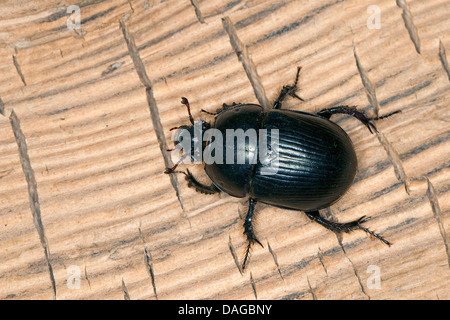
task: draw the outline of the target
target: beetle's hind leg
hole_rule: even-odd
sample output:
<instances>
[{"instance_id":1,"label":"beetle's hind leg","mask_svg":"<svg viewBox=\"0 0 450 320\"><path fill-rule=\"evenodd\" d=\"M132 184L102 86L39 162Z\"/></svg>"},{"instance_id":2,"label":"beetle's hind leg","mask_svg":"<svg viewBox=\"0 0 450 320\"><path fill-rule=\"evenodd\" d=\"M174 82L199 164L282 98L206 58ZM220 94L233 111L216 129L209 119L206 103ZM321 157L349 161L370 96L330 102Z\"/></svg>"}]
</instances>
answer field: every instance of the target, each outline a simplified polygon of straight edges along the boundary
<instances>
[{"instance_id":1,"label":"beetle's hind leg","mask_svg":"<svg viewBox=\"0 0 450 320\"><path fill-rule=\"evenodd\" d=\"M320 116L324 117L328 119L334 114L338 114L338 113L351 115L360 121L368 128L371 133L378 132L377 128L375 126L372 122L373 120L377 120L386 118L394 114L401 112L400 110L393 112L383 116L372 118L367 118L363 112L357 110L356 107L342 106L335 106L337 107L327 108L322 110L317 113Z\"/></svg>"},{"instance_id":2,"label":"beetle's hind leg","mask_svg":"<svg viewBox=\"0 0 450 320\"><path fill-rule=\"evenodd\" d=\"M182 171L173 171L169 173L180 173L185 175L186 180L188 183L188 187L190 187L194 189L198 192L205 194L213 194L220 193L220 191L214 184L208 185L206 185L198 181L187 168L186 172Z\"/></svg>"},{"instance_id":3,"label":"beetle's hind leg","mask_svg":"<svg viewBox=\"0 0 450 320\"><path fill-rule=\"evenodd\" d=\"M297 89L297 85L300 73L301 67L298 67L297 70L296 78L293 86L287 85L283 86L283 87L278 97L273 106L273 109L280 109L282 105L283 100L289 95L298 99L302 101L304 101L303 99L296 94Z\"/></svg>"},{"instance_id":4,"label":"beetle's hind leg","mask_svg":"<svg viewBox=\"0 0 450 320\"><path fill-rule=\"evenodd\" d=\"M247 214L245 218L244 227L244 233L247 237L248 244L247 247L245 254L244 260L242 266L242 270L245 270L248 260L251 247L255 242L262 246L263 247L262 243L257 239L254 232L252 220L254 215L254 209L256 204L256 200L249 198L249 206Z\"/></svg>"},{"instance_id":5,"label":"beetle's hind leg","mask_svg":"<svg viewBox=\"0 0 450 320\"><path fill-rule=\"evenodd\" d=\"M320 224L326 228L335 232L339 233L344 232L348 233L356 229L360 229L371 235L386 244L390 246L392 244L386 240L381 236L370 230L362 226L361 224L370 220L370 217L366 217L364 216L356 220L350 222L344 223L340 223L331 221L321 217L319 211L308 211L310 212L305 212L308 217L312 220Z\"/></svg>"}]
</instances>

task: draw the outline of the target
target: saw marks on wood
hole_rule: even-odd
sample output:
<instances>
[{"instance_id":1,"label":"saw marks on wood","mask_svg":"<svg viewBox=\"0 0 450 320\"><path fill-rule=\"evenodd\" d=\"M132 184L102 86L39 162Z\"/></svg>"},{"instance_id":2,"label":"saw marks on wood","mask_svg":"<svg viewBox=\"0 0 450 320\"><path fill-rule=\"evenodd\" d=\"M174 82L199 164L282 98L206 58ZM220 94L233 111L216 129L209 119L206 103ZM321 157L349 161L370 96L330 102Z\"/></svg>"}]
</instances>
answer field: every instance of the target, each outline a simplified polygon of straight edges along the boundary
<instances>
[{"instance_id":1,"label":"saw marks on wood","mask_svg":"<svg viewBox=\"0 0 450 320\"><path fill-rule=\"evenodd\" d=\"M0 73L0 299L396 299L448 299L450 278L449 226L450 204L450 123L448 54L450 46L450 5L445 1L378 1L380 28L368 28L367 21L374 12L360 1L192 1L83 1L79 6L79 28L68 28L68 20L76 23L77 13L54 1L36 1L18 6L7 0L0 9ZM247 203L227 195L206 196L189 189L183 177L162 173L173 161L166 149L172 147L170 128L188 123L187 113L179 98L188 97L195 119L213 119L199 110L216 111L223 103L244 102L270 105L284 85L293 83L297 66L302 66L298 92L305 102L289 98L283 107L311 112L338 105L355 105L372 117L402 111L375 123L381 133L373 135L355 119L341 115L331 118L347 131L355 146L359 163L356 182L342 199L322 214L342 222L354 220L365 214L374 218L365 225L393 243L391 248L371 239L363 232L337 235L312 222L302 213L257 204L256 231L265 248L254 246L247 271L240 268L246 243L242 225ZM207 181L200 165L189 169Z\"/></svg>"}]
</instances>

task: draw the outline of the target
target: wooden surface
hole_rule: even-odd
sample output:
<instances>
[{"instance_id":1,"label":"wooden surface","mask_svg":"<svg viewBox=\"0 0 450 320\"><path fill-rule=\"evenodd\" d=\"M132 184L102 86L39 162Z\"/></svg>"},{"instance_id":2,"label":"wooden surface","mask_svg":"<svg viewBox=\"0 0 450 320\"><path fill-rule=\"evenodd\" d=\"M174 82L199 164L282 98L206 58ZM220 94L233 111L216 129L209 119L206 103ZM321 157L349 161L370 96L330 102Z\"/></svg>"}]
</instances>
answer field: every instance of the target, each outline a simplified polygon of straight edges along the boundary
<instances>
[{"instance_id":1,"label":"wooden surface","mask_svg":"<svg viewBox=\"0 0 450 320\"><path fill-rule=\"evenodd\" d=\"M59 1L4 1L0 9L0 299L266 299L450 299L450 142L450 75L447 61L450 57L450 5L447 0L313 1L156 1L124 0L79 2L81 29L68 29L67 4ZM212 118L200 112L201 107L212 112L226 102L271 103L283 85L292 83L298 64L302 66L299 95L305 99L304 104L289 98L285 107L312 112L334 105L356 105L372 116L403 111L377 123L380 134L371 134L357 120L342 116L332 118L348 132L357 150L360 168L350 192L323 214L340 221L349 221L364 215L374 217L367 225L393 243L392 248L371 239L361 231L339 236L308 220L305 214L258 205L257 233L265 248L254 247L248 269L241 275L232 253L241 261L245 247L242 223L246 202L226 195L204 196L188 188L182 176L172 178L162 173L171 160L165 149L171 146L169 128L189 122L179 97L189 97L195 118ZM366 22L374 12L367 9L373 3L380 10L380 29L370 29ZM201 175L201 165L191 170Z\"/></svg>"}]
</instances>

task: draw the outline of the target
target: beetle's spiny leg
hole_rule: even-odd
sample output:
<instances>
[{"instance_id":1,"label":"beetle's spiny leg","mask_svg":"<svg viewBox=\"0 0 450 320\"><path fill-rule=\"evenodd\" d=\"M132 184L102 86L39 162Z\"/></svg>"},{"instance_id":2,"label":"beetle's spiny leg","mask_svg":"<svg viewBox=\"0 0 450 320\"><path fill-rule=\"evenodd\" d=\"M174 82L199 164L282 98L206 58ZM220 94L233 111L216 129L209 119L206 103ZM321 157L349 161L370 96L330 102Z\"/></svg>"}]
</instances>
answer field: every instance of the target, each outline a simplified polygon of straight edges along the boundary
<instances>
[{"instance_id":1,"label":"beetle's spiny leg","mask_svg":"<svg viewBox=\"0 0 450 320\"><path fill-rule=\"evenodd\" d=\"M242 271L244 271L249 261L248 259L249 259L251 248L252 246L255 242L259 244L263 247L263 246L259 240L255 238L251 240L248 240L248 244L246 250L243 263L242 266Z\"/></svg>"},{"instance_id":2,"label":"beetle's spiny leg","mask_svg":"<svg viewBox=\"0 0 450 320\"><path fill-rule=\"evenodd\" d=\"M205 194L211 194L220 193L221 191L213 184L210 185L210 186L203 184L196 179L188 169L186 169L186 172L169 169L167 169L171 171L167 173L173 173L184 174L186 179L188 182L188 187L194 188L196 191Z\"/></svg>"},{"instance_id":3,"label":"beetle's spiny leg","mask_svg":"<svg viewBox=\"0 0 450 320\"><path fill-rule=\"evenodd\" d=\"M396 111L389 113L385 115L379 116L372 118L368 119L371 120L379 120L384 119L398 113L399 113L403 112L400 110L396 110Z\"/></svg>"},{"instance_id":4,"label":"beetle's spiny leg","mask_svg":"<svg viewBox=\"0 0 450 320\"><path fill-rule=\"evenodd\" d=\"M375 132L379 132L375 126L371 121L372 119L367 117L361 112L356 109L356 107L352 106L353 107L345 106L336 106L338 107L327 108L320 111L317 114L328 119L334 114L346 114L350 115L354 117L364 124L369 130L371 133Z\"/></svg>"},{"instance_id":5,"label":"beetle's spiny leg","mask_svg":"<svg viewBox=\"0 0 450 320\"><path fill-rule=\"evenodd\" d=\"M300 72L302 68L303 67L299 66L297 68L297 72L295 81L293 87L297 87L298 80L299 78Z\"/></svg>"},{"instance_id":6,"label":"beetle's spiny leg","mask_svg":"<svg viewBox=\"0 0 450 320\"><path fill-rule=\"evenodd\" d=\"M300 73L301 68L300 65L297 69L296 79L295 80L294 85L290 86L291 85L284 85L278 97L273 106L273 109L280 109L283 101L286 97L288 95L289 95L298 99L302 101L304 101L304 99L303 99L296 94L298 81Z\"/></svg>"},{"instance_id":7,"label":"beetle's spiny leg","mask_svg":"<svg viewBox=\"0 0 450 320\"><path fill-rule=\"evenodd\" d=\"M244 260L242 266L242 270L245 270L248 260L251 247L255 242L264 247L260 241L256 238L253 227L252 220L252 219L254 215L254 208L256 204L256 200L255 200L251 198L249 200L249 206L247 214L245 219L244 226L244 233L247 237L248 244L247 247L245 254Z\"/></svg>"},{"instance_id":8,"label":"beetle's spiny leg","mask_svg":"<svg viewBox=\"0 0 450 320\"><path fill-rule=\"evenodd\" d=\"M360 225L359 224L359 229L360 229L373 236L378 239L384 243L389 246L393 245L392 244L381 236L374 232Z\"/></svg>"},{"instance_id":9,"label":"beetle's spiny leg","mask_svg":"<svg viewBox=\"0 0 450 320\"><path fill-rule=\"evenodd\" d=\"M208 185L206 185L198 181L192 174L188 169L186 169L187 173L183 172L185 175L188 182L188 186L195 189L198 192L205 194L213 194L220 193L220 191L214 184Z\"/></svg>"},{"instance_id":10,"label":"beetle's spiny leg","mask_svg":"<svg viewBox=\"0 0 450 320\"><path fill-rule=\"evenodd\" d=\"M308 212L305 212L310 219L320 224L326 228L335 232L339 233L344 232L348 233L356 229L360 229L373 236L389 246L392 244L383 238L383 237L368 229L362 226L361 224L371 219L370 217L363 216L360 218L351 222L343 223L334 222L326 219L320 216L319 211L312 211Z\"/></svg>"}]
</instances>

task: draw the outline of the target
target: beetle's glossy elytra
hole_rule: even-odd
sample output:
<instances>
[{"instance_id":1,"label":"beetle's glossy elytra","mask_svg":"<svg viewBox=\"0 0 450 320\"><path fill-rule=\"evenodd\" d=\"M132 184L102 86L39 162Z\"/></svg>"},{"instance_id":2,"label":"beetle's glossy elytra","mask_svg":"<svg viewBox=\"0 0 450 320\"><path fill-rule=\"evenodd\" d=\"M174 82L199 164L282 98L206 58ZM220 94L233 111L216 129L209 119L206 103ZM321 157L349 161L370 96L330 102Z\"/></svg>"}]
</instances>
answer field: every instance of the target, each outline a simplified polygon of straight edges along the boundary
<instances>
[{"instance_id":1,"label":"beetle's glossy elytra","mask_svg":"<svg viewBox=\"0 0 450 320\"><path fill-rule=\"evenodd\" d=\"M266 161L254 161L264 145L257 139L248 139L241 143L234 143L234 137L224 141L218 157L223 157L223 161L205 162L205 171L212 181L211 185L202 184L188 171L175 171L176 167L180 164L181 160L171 168L167 168L165 173L181 173L185 175L189 186L204 194L214 194L222 191L235 197L249 197L249 207L244 223L244 233L247 237L248 243L242 268L246 267L251 246L255 242L262 245L255 235L253 224L254 209L257 201L283 208L304 211L310 219L335 232L349 232L356 229L363 230L386 244L391 245L386 239L361 225L370 219L364 216L354 221L342 223L327 220L320 215L319 210L328 207L340 199L353 183L357 167L357 158L350 138L341 127L329 120L333 114L348 114L362 122L373 133L378 131L372 121L354 107L340 106L324 109L315 114L298 111L281 109L282 102L288 95L304 101L295 93L301 67L298 69L294 85L283 87L271 110L266 110L255 104L242 104L224 105L217 113L205 112L216 115L213 125L201 120L201 134L210 129L218 130L226 138L228 130L253 130L259 133L264 132L268 141L276 138L278 142L276 149L264 149L269 156L276 152L276 157L266 157ZM192 126L181 126L177 129L186 130L190 133L194 132L194 121L191 115L189 101L182 97L182 102L187 108ZM242 156L243 162L227 162L227 153L232 153L232 157ZM200 145L202 149L212 148L212 139ZM270 174L265 174L268 168L277 168ZM177 137L175 145L181 141Z\"/></svg>"}]
</instances>

